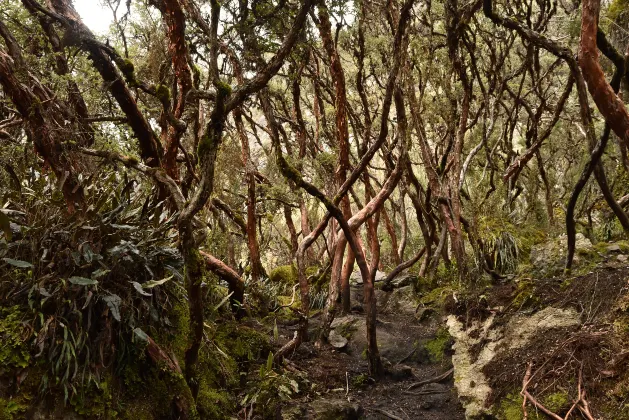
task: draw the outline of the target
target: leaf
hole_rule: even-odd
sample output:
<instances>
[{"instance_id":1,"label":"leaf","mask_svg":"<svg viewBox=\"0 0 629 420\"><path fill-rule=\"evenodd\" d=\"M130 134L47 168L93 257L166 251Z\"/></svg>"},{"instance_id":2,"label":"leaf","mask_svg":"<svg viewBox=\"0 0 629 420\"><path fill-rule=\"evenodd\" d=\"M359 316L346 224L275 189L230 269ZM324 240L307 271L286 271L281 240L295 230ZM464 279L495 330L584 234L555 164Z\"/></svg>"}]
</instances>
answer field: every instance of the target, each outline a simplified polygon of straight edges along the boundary
<instances>
[{"instance_id":1,"label":"leaf","mask_svg":"<svg viewBox=\"0 0 629 420\"><path fill-rule=\"evenodd\" d=\"M113 317L118 321L120 322L121 321L120 310L121 299L118 295L114 294L103 297L103 299L107 304L111 312Z\"/></svg>"},{"instance_id":2,"label":"leaf","mask_svg":"<svg viewBox=\"0 0 629 420\"><path fill-rule=\"evenodd\" d=\"M12 241L12 232L10 226L10 220L8 216L2 212L0 212L0 230L2 230L8 242Z\"/></svg>"},{"instance_id":3,"label":"leaf","mask_svg":"<svg viewBox=\"0 0 629 420\"><path fill-rule=\"evenodd\" d=\"M96 280L78 276L74 276L67 279L70 283L83 286L94 285L98 284L98 281Z\"/></svg>"},{"instance_id":4,"label":"leaf","mask_svg":"<svg viewBox=\"0 0 629 420\"><path fill-rule=\"evenodd\" d=\"M141 284L135 281L134 281L130 283L132 283L137 292L144 296L152 296L152 294L150 293L145 292Z\"/></svg>"},{"instance_id":5,"label":"leaf","mask_svg":"<svg viewBox=\"0 0 629 420\"><path fill-rule=\"evenodd\" d=\"M293 389L295 393L298 393L299 391L299 385L295 380L291 379L290 378L289 382Z\"/></svg>"},{"instance_id":6,"label":"leaf","mask_svg":"<svg viewBox=\"0 0 629 420\"><path fill-rule=\"evenodd\" d=\"M138 327L133 330L134 334L140 341L147 342L149 341L149 336L140 328Z\"/></svg>"},{"instance_id":7,"label":"leaf","mask_svg":"<svg viewBox=\"0 0 629 420\"><path fill-rule=\"evenodd\" d=\"M180 271L179 271L175 268L169 265L165 265L164 268L171 272L178 280L183 280L184 278Z\"/></svg>"},{"instance_id":8,"label":"leaf","mask_svg":"<svg viewBox=\"0 0 629 420\"><path fill-rule=\"evenodd\" d=\"M216 311L222 307L229 299L232 296L233 292L232 292L222 299L222 300L219 304L214 307L214 311Z\"/></svg>"},{"instance_id":9,"label":"leaf","mask_svg":"<svg viewBox=\"0 0 629 420\"><path fill-rule=\"evenodd\" d=\"M30 263L25 261L12 259L10 258L3 258L3 260L7 263L16 267L23 268L32 268L33 264Z\"/></svg>"},{"instance_id":10,"label":"leaf","mask_svg":"<svg viewBox=\"0 0 629 420\"><path fill-rule=\"evenodd\" d=\"M273 336L275 341L277 341L279 337L279 333L277 325L277 320L275 320L273 331Z\"/></svg>"},{"instance_id":11,"label":"leaf","mask_svg":"<svg viewBox=\"0 0 629 420\"><path fill-rule=\"evenodd\" d=\"M173 275L172 275L168 277L160 280L151 280L146 282L142 284L143 289L148 289L152 288L156 286L162 285L173 278L175 276Z\"/></svg>"},{"instance_id":12,"label":"leaf","mask_svg":"<svg viewBox=\"0 0 629 420\"><path fill-rule=\"evenodd\" d=\"M271 372L273 364L273 360L274 356L272 351L270 351L268 356L266 364L266 370Z\"/></svg>"},{"instance_id":13,"label":"leaf","mask_svg":"<svg viewBox=\"0 0 629 420\"><path fill-rule=\"evenodd\" d=\"M120 224L110 224L111 227L115 229L126 230L135 230L138 228L135 226Z\"/></svg>"},{"instance_id":14,"label":"leaf","mask_svg":"<svg viewBox=\"0 0 629 420\"><path fill-rule=\"evenodd\" d=\"M91 276L92 278L99 279L104 276L110 272L110 270L106 269L98 269L94 271Z\"/></svg>"}]
</instances>

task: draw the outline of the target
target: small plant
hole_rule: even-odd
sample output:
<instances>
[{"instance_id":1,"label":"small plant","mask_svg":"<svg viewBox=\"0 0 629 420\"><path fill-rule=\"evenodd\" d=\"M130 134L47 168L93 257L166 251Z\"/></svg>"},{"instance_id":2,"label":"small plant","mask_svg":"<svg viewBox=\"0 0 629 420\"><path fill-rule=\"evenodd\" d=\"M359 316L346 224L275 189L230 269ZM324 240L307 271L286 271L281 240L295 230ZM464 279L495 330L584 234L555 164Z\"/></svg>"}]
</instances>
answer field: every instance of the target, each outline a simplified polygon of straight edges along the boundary
<instances>
[{"instance_id":1,"label":"small plant","mask_svg":"<svg viewBox=\"0 0 629 420\"><path fill-rule=\"evenodd\" d=\"M273 367L273 353L269 352L266 363L260 367L258 380L254 382L245 395L241 402L242 406L247 408L247 412L251 414L256 410L261 411L264 417L272 416L278 403L289 400L300 392L300 388L299 383L285 372L281 371L276 371Z\"/></svg>"}]
</instances>

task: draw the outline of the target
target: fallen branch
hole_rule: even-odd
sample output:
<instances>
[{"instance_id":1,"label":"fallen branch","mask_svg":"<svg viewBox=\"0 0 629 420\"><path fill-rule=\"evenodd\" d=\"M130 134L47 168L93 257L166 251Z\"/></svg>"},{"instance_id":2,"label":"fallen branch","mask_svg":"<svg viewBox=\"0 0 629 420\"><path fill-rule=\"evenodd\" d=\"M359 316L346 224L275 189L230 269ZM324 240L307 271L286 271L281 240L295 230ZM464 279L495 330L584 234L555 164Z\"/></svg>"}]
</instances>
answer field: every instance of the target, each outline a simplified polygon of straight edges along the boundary
<instances>
[{"instance_id":1,"label":"fallen branch","mask_svg":"<svg viewBox=\"0 0 629 420\"><path fill-rule=\"evenodd\" d=\"M444 393L448 393L450 391L446 390L430 390L414 392L412 391L405 391L407 390L401 392L405 393L403 394L417 396L427 395L431 395Z\"/></svg>"},{"instance_id":2,"label":"fallen branch","mask_svg":"<svg viewBox=\"0 0 629 420\"><path fill-rule=\"evenodd\" d=\"M404 419L386 411L378 408L377 408L373 410L393 420L404 420Z\"/></svg>"},{"instance_id":3,"label":"fallen branch","mask_svg":"<svg viewBox=\"0 0 629 420\"><path fill-rule=\"evenodd\" d=\"M411 384L406 390L408 391L415 388L432 383L437 383L442 381L449 377L453 372L455 368L451 368L451 369L441 375L425 380Z\"/></svg>"},{"instance_id":4,"label":"fallen branch","mask_svg":"<svg viewBox=\"0 0 629 420\"><path fill-rule=\"evenodd\" d=\"M414 355L417 350L417 347L414 347L410 353L404 357L399 361L394 365L396 366L406 361Z\"/></svg>"},{"instance_id":5,"label":"fallen branch","mask_svg":"<svg viewBox=\"0 0 629 420\"><path fill-rule=\"evenodd\" d=\"M523 419L526 420L528 419L528 414L526 409L527 397L523 393L525 392L526 388L527 387L531 377L532 363L533 362L529 362L527 369L527 370L523 379L521 394L523 395L522 409L523 413Z\"/></svg>"}]
</instances>

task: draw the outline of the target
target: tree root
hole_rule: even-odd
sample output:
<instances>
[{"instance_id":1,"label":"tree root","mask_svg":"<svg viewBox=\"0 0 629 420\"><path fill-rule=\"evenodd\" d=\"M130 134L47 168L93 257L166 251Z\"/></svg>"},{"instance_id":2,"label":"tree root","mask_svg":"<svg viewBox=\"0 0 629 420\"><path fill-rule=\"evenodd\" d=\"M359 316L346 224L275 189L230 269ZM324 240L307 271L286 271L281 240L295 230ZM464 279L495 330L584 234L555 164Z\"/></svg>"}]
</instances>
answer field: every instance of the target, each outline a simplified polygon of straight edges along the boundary
<instances>
[{"instance_id":1,"label":"tree root","mask_svg":"<svg viewBox=\"0 0 629 420\"><path fill-rule=\"evenodd\" d=\"M437 376L433 378L418 382L412 384L405 390L407 391L427 384L440 382L444 380L452 374L455 368L451 368L451 369L441 375Z\"/></svg>"},{"instance_id":2,"label":"tree root","mask_svg":"<svg viewBox=\"0 0 629 420\"><path fill-rule=\"evenodd\" d=\"M571 414L575 413L575 409L578 409L587 420L596 420L592 414L588 403L586 399L586 392L583 386L582 373L583 367L583 363L581 363L578 379L578 397L564 417L562 417L548 409L538 401L528 392L527 388L531 378L532 362L529 362L523 381L523 385L521 393L523 400L522 405L523 419L528 419L528 414L526 409L527 401L551 418L557 420L568 420Z\"/></svg>"}]
</instances>

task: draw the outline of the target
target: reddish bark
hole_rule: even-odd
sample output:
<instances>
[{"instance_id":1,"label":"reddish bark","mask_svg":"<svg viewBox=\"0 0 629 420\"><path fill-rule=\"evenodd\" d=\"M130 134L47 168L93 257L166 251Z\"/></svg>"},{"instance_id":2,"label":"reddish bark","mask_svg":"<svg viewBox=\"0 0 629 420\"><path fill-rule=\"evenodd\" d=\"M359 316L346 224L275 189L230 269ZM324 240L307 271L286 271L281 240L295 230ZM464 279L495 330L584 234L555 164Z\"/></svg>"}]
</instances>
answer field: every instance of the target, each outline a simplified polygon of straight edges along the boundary
<instances>
[{"instance_id":1,"label":"reddish bark","mask_svg":"<svg viewBox=\"0 0 629 420\"><path fill-rule=\"evenodd\" d=\"M347 108L346 85L344 72L338 52L334 43L328 9L324 0L318 0L319 33L325 50L330 61L330 72L335 88L335 128L339 159L335 176L339 190L347 179L347 173L349 166L349 133L347 117ZM332 269L331 283L339 283L343 301L348 303L344 307L349 306L349 277L346 284L341 284L342 280L341 271ZM349 198L346 194L341 201L340 206L347 221L351 216L351 208ZM337 264L342 264L346 248L345 244L336 247L335 260L340 259Z\"/></svg>"},{"instance_id":2,"label":"reddish bark","mask_svg":"<svg viewBox=\"0 0 629 420\"><path fill-rule=\"evenodd\" d=\"M166 28L166 32L168 39L168 49L177 86L177 96L174 104L173 115L176 120L181 118L185 108L187 95L192 87L192 77L188 62L188 54L185 36L185 17L181 6L178 0L157 0L153 3L160 9ZM175 180L179 180L179 171L176 160L180 140L185 130L170 124L167 129L167 139L164 152L163 166L167 173Z\"/></svg>"},{"instance_id":3,"label":"reddish bark","mask_svg":"<svg viewBox=\"0 0 629 420\"><path fill-rule=\"evenodd\" d=\"M257 238L256 221L256 189L255 172L251 160L249 144L249 140L246 134L241 114L240 108L235 108L233 114L237 132L241 142L242 153L241 157L245 171L245 179L247 186L247 221L246 226L247 242L251 264L251 278L256 283L260 281L260 277L265 272L261 263L261 258L259 246Z\"/></svg>"},{"instance_id":4,"label":"reddish bark","mask_svg":"<svg viewBox=\"0 0 629 420\"><path fill-rule=\"evenodd\" d=\"M244 282L235 270L220 260L208 253L203 251L199 251L205 262L208 269L224 280L228 283L230 293L232 293L231 302L237 304L239 307L244 301L244 294L245 286Z\"/></svg>"},{"instance_id":5,"label":"reddish bark","mask_svg":"<svg viewBox=\"0 0 629 420\"><path fill-rule=\"evenodd\" d=\"M581 35L578 57L578 62L590 93L599 110L614 132L622 142L629 145L629 114L624 104L607 81L602 68L598 60L599 56L599 51L597 47L597 35L600 0L584 0L582 4Z\"/></svg>"},{"instance_id":6,"label":"reddish bark","mask_svg":"<svg viewBox=\"0 0 629 420\"><path fill-rule=\"evenodd\" d=\"M68 206L68 210L72 212L83 203L83 189L78 180L78 164L76 156L70 148L62 144L62 138L58 138L58 133L62 133L55 121L64 121L63 105L57 102L53 94L24 68L15 68L22 62L19 56L12 58L0 50L0 84L26 123L26 132L33 143L36 151L55 174ZM7 43L17 47L7 35L4 24L0 22L1 27L0 33ZM24 75L22 80L18 79L18 75Z\"/></svg>"},{"instance_id":7,"label":"reddish bark","mask_svg":"<svg viewBox=\"0 0 629 420\"><path fill-rule=\"evenodd\" d=\"M400 264L400 257L398 253L398 247L397 236L396 232L395 227L388 215L388 213L384 205L381 212L385 222L385 226L389 237L391 241L391 257L393 264L398 265Z\"/></svg>"},{"instance_id":8,"label":"reddish bark","mask_svg":"<svg viewBox=\"0 0 629 420\"><path fill-rule=\"evenodd\" d=\"M90 58L126 117L131 128L139 143L141 157L150 167L160 167L160 144L148 122L140 110L127 85L119 73L110 56L115 53L112 49L98 42L90 30L82 21L74 9L70 0L50 0L50 7L62 17L65 29L69 37L76 37L75 43L88 52ZM117 57L119 66L126 76L132 75L133 71L132 64ZM38 10L42 7L34 0L22 0Z\"/></svg>"},{"instance_id":9,"label":"reddish bark","mask_svg":"<svg viewBox=\"0 0 629 420\"><path fill-rule=\"evenodd\" d=\"M291 249L291 257L294 257L297 251L298 245L298 237L296 229L292 217L292 208L287 204L283 205L284 214L288 230L289 230Z\"/></svg>"}]
</instances>

